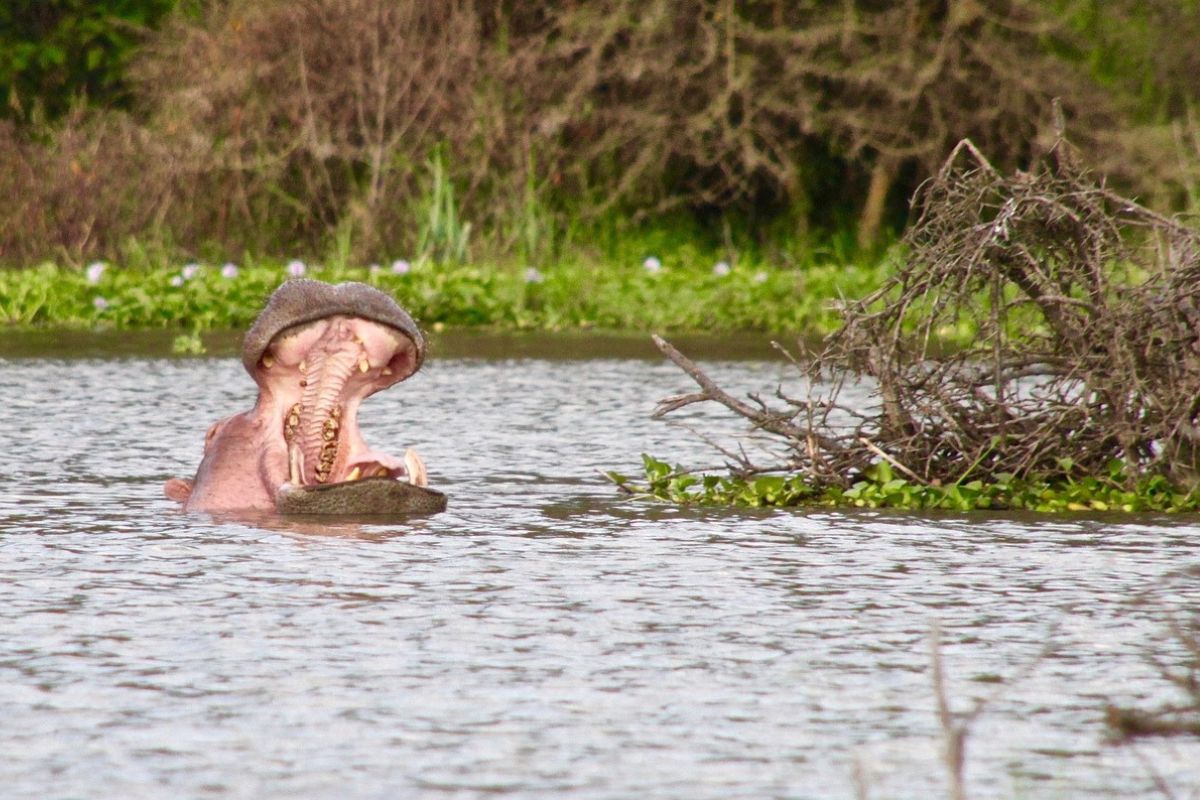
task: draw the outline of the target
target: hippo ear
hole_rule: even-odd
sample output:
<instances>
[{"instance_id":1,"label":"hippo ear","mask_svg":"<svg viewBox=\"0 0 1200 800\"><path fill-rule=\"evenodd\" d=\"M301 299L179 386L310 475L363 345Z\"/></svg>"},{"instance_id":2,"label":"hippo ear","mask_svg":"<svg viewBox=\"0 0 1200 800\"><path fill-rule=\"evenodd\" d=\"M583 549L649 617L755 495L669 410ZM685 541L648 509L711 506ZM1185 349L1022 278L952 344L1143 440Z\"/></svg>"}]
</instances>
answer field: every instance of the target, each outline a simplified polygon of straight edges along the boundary
<instances>
[{"instance_id":1,"label":"hippo ear","mask_svg":"<svg viewBox=\"0 0 1200 800\"><path fill-rule=\"evenodd\" d=\"M192 492L193 482L194 481L176 478L172 478L167 481L164 486L164 494L170 499L180 503L186 502Z\"/></svg>"}]
</instances>

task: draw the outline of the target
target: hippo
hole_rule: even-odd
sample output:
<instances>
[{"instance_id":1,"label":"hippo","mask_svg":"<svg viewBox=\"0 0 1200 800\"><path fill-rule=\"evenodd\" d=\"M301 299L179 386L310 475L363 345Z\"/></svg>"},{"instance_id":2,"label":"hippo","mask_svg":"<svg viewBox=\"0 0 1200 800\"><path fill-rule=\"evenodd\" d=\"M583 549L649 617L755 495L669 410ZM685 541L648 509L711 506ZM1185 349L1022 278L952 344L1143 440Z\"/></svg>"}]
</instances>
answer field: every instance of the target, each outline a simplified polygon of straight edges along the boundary
<instances>
[{"instance_id":1,"label":"hippo","mask_svg":"<svg viewBox=\"0 0 1200 800\"><path fill-rule=\"evenodd\" d=\"M411 448L400 458L370 449L362 438L356 417L363 398L413 376L422 366L426 351L425 339L408 313L386 294L362 283L329 284L313 280L288 280L273 293L243 339L242 364L260 388L254 408L218 421L207 432L202 460L193 480L174 478L166 482L164 492L188 511L222 512L263 511L291 514L393 515L438 513L446 508L446 495L428 488L425 464Z\"/></svg>"}]
</instances>

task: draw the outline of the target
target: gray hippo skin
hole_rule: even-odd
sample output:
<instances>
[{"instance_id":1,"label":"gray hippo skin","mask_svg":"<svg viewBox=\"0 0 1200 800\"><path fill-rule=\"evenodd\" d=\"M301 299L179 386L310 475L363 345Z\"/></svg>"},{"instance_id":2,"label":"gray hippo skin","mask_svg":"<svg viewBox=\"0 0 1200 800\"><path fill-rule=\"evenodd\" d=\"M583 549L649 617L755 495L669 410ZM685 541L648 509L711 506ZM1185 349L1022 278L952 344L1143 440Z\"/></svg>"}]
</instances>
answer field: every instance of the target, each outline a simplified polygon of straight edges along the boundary
<instances>
[{"instance_id":1,"label":"gray hippo skin","mask_svg":"<svg viewBox=\"0 0 1200 800\"><path fill-rule=\"evenodd\" d=\"M405 379L420 369L425 357L425 340L410 316L385 293L361 283L328 284L310 280L290 280L278 288L243 339L242 363L260 389L254 409L218 421L208 431L203 458L194 480L170 479L164 492L189 511L274 511L287 514L391 515L436 513L446 508L445 494L426 488L425 465L411 449L401 458L371 450L362 438L356 417L362 399Z\"/></svg>"}]
</instances>

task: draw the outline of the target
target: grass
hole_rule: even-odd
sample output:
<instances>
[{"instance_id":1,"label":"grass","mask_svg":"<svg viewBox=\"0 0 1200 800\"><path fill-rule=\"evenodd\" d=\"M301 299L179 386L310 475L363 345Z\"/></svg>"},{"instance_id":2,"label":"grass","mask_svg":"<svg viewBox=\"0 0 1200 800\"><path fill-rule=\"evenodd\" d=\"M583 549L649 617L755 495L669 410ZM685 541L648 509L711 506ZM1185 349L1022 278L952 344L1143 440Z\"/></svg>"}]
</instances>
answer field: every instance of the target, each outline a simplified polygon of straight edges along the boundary
<instances>
[{"instance_id":1,"label":"grass","mask_svg":"<svg viewBox=\"0 0 1200 800\"><path fill-rule=\"evenodd\" d=\"M239 265L136 266L94 265L82 270L45 264L26 269L0 271L0 323L5 326L115 329L178 328L185 337L205 330L247 327L278 284L295 273L331 282L361 280L389 292L425 327L489 327L508 330L557 330L587 328L681 332L765 331L822 333L833 329L838 321L833 299L867 292L883 280L888 268L884 259L863 267L833 263L783 268L752 260L719 267L716 258L685 248L675 253L646 253L618 260L577 258L537 268L516 262L487 265L423 260L368 267L320 266L262 261Z\"/></svg>"}]
</instances>

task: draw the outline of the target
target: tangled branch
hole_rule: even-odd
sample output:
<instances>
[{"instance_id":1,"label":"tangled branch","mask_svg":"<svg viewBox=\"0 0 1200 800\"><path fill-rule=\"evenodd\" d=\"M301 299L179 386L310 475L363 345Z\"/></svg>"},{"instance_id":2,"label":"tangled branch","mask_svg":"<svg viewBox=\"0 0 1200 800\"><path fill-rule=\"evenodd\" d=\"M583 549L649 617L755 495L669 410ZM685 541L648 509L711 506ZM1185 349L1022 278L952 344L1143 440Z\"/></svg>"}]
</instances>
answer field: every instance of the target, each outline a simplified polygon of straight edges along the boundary
<instances>
[{"instance_id":1,"label":"tangled branch","mask_svg":"<svg viewBox=\"0 0 1200 800\"><path fill-rule=\"evenodd\" d=\"M807 367L811 377L831 378L823 397L798 400L779 393L783 409L732 401L664 342L659 349L696 379L702 391L686 401L714 400L789 444L788 460L770 468L797 473L815 486L849 485L874 463L885 460L909 479L934 486L1005 475L1026 479L1051 480L1119 473L1127 482L1158 473L1178 484L1194 485L1200 463L1200 234L1177 221L1156 213L1094 181L1066 142L1059 140L1033 171L1003 175L966 139L914 199L920 213L906 238L908 260L879 291L844 308L844 323ZM873 380L873 407L847 415L837 398L847 378L860 376ZM764 467L747 462L729 465L737 473L759 472ZM660 416L684 404L671 397L658 406Z\"/></svg>"}]
</instances>

